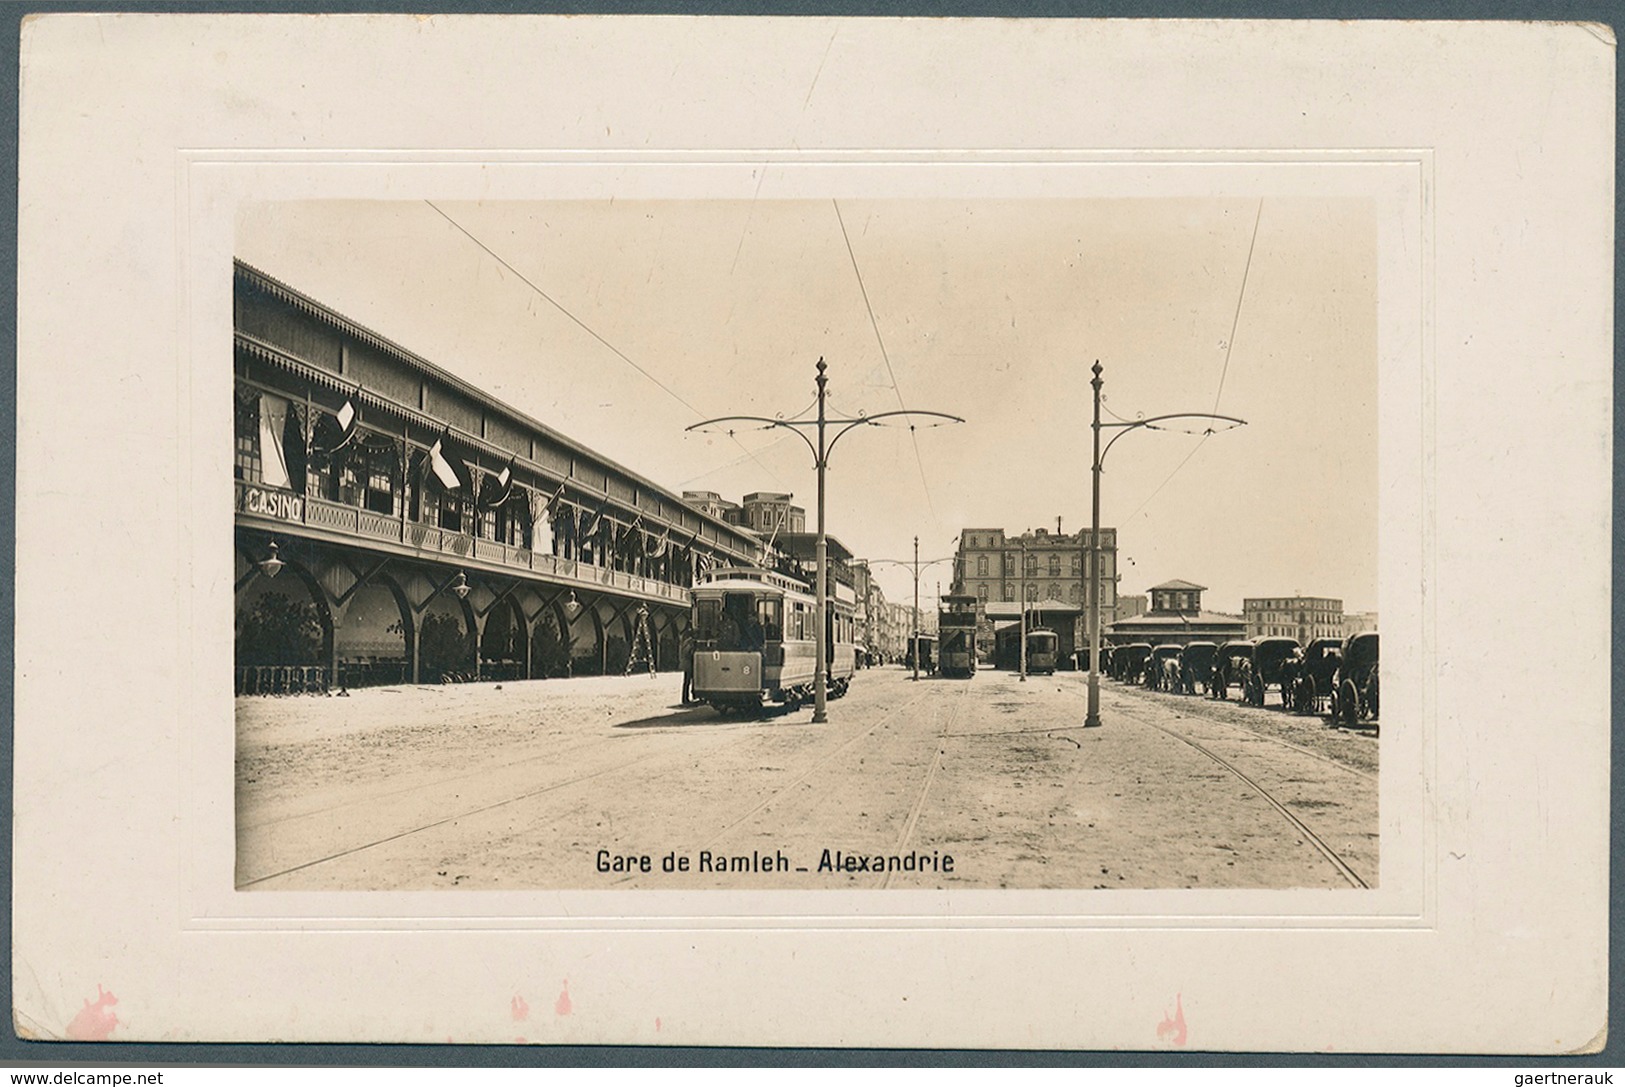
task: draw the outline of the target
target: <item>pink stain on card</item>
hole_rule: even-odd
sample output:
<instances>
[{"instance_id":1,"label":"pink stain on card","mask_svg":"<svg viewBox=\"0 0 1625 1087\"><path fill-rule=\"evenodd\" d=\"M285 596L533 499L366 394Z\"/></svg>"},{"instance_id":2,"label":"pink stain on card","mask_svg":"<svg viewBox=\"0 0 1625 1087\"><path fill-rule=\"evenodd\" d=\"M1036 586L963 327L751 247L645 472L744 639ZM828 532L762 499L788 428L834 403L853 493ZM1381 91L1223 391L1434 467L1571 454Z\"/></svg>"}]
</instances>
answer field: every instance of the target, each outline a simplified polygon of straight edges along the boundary
<instances>
[{"instance_id":1,"label":"pink stain on card","mask_svg":"<svg viewBox=\"0 0 1625 1087\"><path fill-rule=\"evenodd\" d=\"M555 1004L555 1011L558 1016L566 1016L571 1014L572 1010L572 1004L568 992L568 981L566 978L563 983L563 988Z\"/></svg>"},{"instance_id":2,"label":"pink stain on card","mask_svg":"<svg viewBox=\"0 0 1625 1087\"><path fill-rule=\"evenodd\" d=\"M511 1016L514 1021L519 1022L528 1019L529 1009L528 1004L521 995L515 995L511 1001Z\"/></svg>"},{"instance_id":3,"label":"pink stain on card","mask_svg":"<svg viewBox=\"0 0 1625 1087\"><path fill-rule=\"evenodd\" d=\"M655 1029L658 1033L661 1029L661 1021L660 1017L656 1017L655 1022Z\"/></svg>"},{"instance_id":4,"label":"pink stain on card","mask_svg":"<svg viewBox=\"0 0 1625 1087\"><path fill-rule=\"evenodd\" d=\"M1167 1040L1176 1046L1182 1046L1186 1044L1187 1036L1187 1028L1182 1009L1181 994L1176 994L1176 1014L1171 1018L1165 1013L1163 1018L1157 1027L1157 1037Z\"/></svg>"},{"instance_id":5,"label":"pink stain on card","mask_svg":"<svg viewBox=\"0 0 1625 1087\"><path fill-rule=\"evenodd\" d=\"M101 1041L107 1039L119 1022L116 1014L105 1009L119 1002L114 994L106 991L98 983L98 997L94 1003L87 999L81 1009L67 1027L65 1033L68 1039L79 1041Z\"/></svg>"}]
</instances>

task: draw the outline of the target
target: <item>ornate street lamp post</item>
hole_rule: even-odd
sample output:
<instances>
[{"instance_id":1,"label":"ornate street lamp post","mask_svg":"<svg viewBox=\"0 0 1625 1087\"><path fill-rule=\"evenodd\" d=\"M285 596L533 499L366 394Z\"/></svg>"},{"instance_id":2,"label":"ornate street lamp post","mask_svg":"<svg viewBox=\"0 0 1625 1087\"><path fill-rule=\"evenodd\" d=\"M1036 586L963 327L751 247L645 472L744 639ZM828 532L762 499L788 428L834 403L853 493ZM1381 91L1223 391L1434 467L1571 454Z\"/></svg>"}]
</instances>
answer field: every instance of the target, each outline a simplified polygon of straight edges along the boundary
<instances>
[{"instance_id":1,"label":"ornate street lamp post","mask_svg":"<svg viewBox=\"0 0 1625 1087\"><path fill-rule=\"evenodd\" d=\"M818 636L815 655L814 706L813 724L827 722L826 691L828 676L828 625L827 608L828 586L825 478L829 455L841 437L858 426L880 425L879 420L904 416L919 416L960 423L966 420L946 413L918 410L899 410L847 418L828 418L826 414L826 364L821 356L816 364L817 418L788 420L745 415L717 417L684 428L689 431L726 422L749 422L759 424L759 429L784 428L800 436L812 452L817 473L817 574L815 620ZM816 428L817 444L800 428ZM826 441L826 427L840 428Z\"/></svg>"},{"instance_id":2,"label":"ornate street lamp post","mask_svg":"<svg viewBox=\"0 0 1625 1087\"><path fill-rule=\"evenodd\" d=\"M911 654L913 658L913 671L912 680L917 681L919 677L918 642L920 631L919 586L920 571L938 563L955 561L953 555L921 562L918 556L918 536L914 536L914 556L912 560L881 559L869 559L864 561L869 564L893 564L911 568L913 576L914 592L914 604L912 622L912 631Z\"/></svg>"},{"instance_id":3,"label":"ornate street lamp post","mask_svg":"<svg viewBox=\"0 0 1625 1087\"><path fill-rule=\"evenodd\" d=\"M1131 430L1140 428L1161 429L1157 424L1177 419L1204 419L1232 424L1227 429L1247 425L1243 419L1209 413L1175 413L1128 421L1101 423L1102 366L1097 359L1092 368L1093 408L1092 516L1089 549L1090 556L1089 591L1090 668L1085 727L1098 727L1101 723L1099 712L1100 596L1100 485L1103 458L1117 439ZM1101 429L1114 429L1118 431L1102 450ZM1216 432L1210 424L1204 433L1210 435Z\"/></svg>"}]
</instances>

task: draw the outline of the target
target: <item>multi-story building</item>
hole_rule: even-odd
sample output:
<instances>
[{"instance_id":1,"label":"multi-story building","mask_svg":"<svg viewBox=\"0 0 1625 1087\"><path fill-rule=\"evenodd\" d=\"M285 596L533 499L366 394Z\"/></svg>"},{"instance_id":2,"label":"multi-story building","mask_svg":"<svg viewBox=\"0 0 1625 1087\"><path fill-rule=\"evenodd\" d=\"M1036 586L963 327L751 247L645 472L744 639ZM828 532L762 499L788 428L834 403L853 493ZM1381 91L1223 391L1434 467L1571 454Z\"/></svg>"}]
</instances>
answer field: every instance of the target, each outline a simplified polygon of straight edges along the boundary
<instances>
[{"instance_id":1,"label":"multi-story building","mask_svg":"<svg viewBox=\"0 0 1625 1087\"><path fill-rule=\"evenodd\" d=\"M1342 637L1347 637L1359 633L1378 630L1378 614L1376 611L1344 613Z\"/></svg>"},{"instance_id":2,"label":"multi-story building","mask_svg":"<svg viewBox=\"0 0 1625 1087\"><path fill-rule=\"evenodd\" d=\"M806 514L804 509L791 503L792 495L785 493L756 492L744 496L742 503L742 523L765 538L771 538L777 534L804 534Z\"/></svg>"},{"instance_id":3,"label":"multi-story building","mask_svg":"<svg viewBox=\"0 0 1625 1087\"><path fill-rule=\"evenodd\" d=\"M1317 638L1340 638L1344 636L1344 618L1341 599L1292 596L1289 597L1244 598L1243 613L1248 638L1282 636L1294 638L1304 645Z\"/></svg>"},{"instance_id":4,"label":"multi-story building","mask_svg":"<svg viewBox=\"0 0 1625 1087\"><path fill-rule=\"evenodd\" d=\"M238 690L248 692L463 678L523 678L618 671L651 658L659 669L679 668L678 635L689 623L689 584L713 564L758 564L765 556L757 535L683 502L680 496L464 382L460 378L256 269L237 262L234 273L236 648Z\"/></svg>"},{"instance_id":5,"label":"multi-story building","mask_svg":"<svg viewBox=\"0 0 1625 1087\"><path fill-rule=\"evenodd\" d=\"M707 516L726 523L736 525L744 524L742 507L738 504L727 500L715 492L684 490L682 494L682 500L689 505Z\"/></svg>"},{"instance_id":6,"label":"multi-story building","mask_svg":"<svg viewBox=\"0 0 1625 1087\"><path fill-rule=\"evenodd\" d=\"M1151 606L1150 611L1113 622L1102 635L1107 646L1144 642L1154 645L1209 641L1221 643L1246 637L1246 627L1242 618L1203 610L1201 604L1201 594L1207 588L1184 580L1176 579L1150 588Z\"/></svg>"},{"instance_id":7,"label":"multi-story building","mask_svg":"<svg viewBox=\"0 0 1625 1087\"><path fill-rule=\"evenodd\" d=\"M805 533L805 510L791 502L793 496L787 493L757 492L744 496L742 503L732 502L715 492L687 490L681 493L683 501L706 515L728 523L750 529L766 540L778 533Z\"/></svg>"},{"instance_id":8,"label":"multi-story building","mask_svg":"<svg viewBox=\"0 0 1625 1087\"><path fill-rule=\"evenodd\" d=\"M952 592L977 596L984 618L988 603L1013 603L1051 600L1081 611L1087 608L1087 567L1091 541L1089 529L1066 535L1061 529L1061 519L1057 518L1055 532L1042 527L1015 536L999 528L964 528L955 558ZM1103 624L1114 615L1117 604L1117 566L1116 529L1102 527L1100 537L1100 606ZM984 622L979 629L978 650L986 655L993 651L993 624ZM1081 629L1074 632L1077 646L1086 645L1087 637ZM1075 626L1083 620L1072 619Z\"/></svg>"}]
</instances>

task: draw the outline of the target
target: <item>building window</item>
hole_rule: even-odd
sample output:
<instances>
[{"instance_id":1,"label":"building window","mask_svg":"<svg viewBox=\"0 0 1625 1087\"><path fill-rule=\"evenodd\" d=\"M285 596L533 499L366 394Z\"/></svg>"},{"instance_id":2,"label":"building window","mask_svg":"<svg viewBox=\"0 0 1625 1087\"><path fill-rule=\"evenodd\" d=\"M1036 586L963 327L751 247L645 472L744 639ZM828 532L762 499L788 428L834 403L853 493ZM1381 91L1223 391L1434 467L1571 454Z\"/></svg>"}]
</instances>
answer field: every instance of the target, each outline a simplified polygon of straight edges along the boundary
<instances>
[{"instance_id":1,"label":"building window","mask_svg":"<svg viewBox=\"0 0 1625 1087\"><path fill-rule=\"evenodd\" d=\"M1081 554L1074 554L1072 557L1072 576L1082 576L1083 568L1083 558Z\"/></svg>"},{"instance_id":2,"label":"building window","mask_svg":"<svg viewBox=\"0 0 1625 1087\"><path fill-rule=\"evenodd\" d=\"M335 469L334 460L341 453L328 456L313 457L311 465L307 470L307 493L331 501L338 500L338 473Z\"/></svg>"},{"instance_id":3,"label":"building window","mask_svg":"<svg viewBox=\"0 0 1625 1087\"><path fill-rule=\"evenodd\" d=\"M985 554L977 557L977 575L985 577L988 573L988 558Z\"/></svg>"},{"instance_id":4,"label":"building window","mask_svg":"<svg viewBox=\"0 0 1625 1087\"><path fill-rule=\"evenodd\" d=\"M1037 572L1037 556L1032 554L1027 554L1025 562L1025 572L1028 577L1035 576Z\"/></svg>"},{"instance_id":5,"label":"building window","mask_svg":"<svg viewBox=\"0 0 1625 1087\"><path fill-rule=\"evenodd\" d=\"M420 499L418 510L418 519L422 524L438 525L440 517L440 494L435 486L419 483L418 488Z\"/></svg>"},{"instance_id":6,"label":"building window","mask_svg":"<svg viewBox=\"0 0 1625 1087\"><path fill-rule=\"evenodd\" d=\"M1049 576L1055 578L1060 576L1061 566L1061 558L1059 554L1053 553L1049 557Z\"/></svg>"},{"instance_id":7,"label":"building window","mask_svg":"<svg viewBox=\"0 0 1625 1087\"><path fill-rule=\"evenodd\" d=\"M345 504L358 506L362 504L362 489L360 485L357 463L358 456L346 456L339 474L339 500Z\"/></svg>"},{"instance_id":8,"label":"building window","mask_svg":"<svg viewBox=\"0 0 1625 1087\"><path fill-rule=\"evenodd\" d=\"M395 478L398 462L396 450L390 446L374 446L367 449L365 470L366 474L366 486L363 504L365 508L373 512L393 516L400 512L399 497L396 492Z\"/></svg>"},{"instance_id":9,"label":"building window","mask_svg":"<svg viewBox=\"0 0 1625 1087\"><path fill-rule=\"evenodd\" d=\"M261 478L261 467L259 437L259 396L238 394L235 407L235 450L234 465L235 477L240 480L257 481Z\"/></svg>"},{"instance_id":10,"label":"building window","mask_svg":"<svg viewBox=\"0 0 1625 1087\"><path fill-rule=\"evenodd\" d=\"M465 504L461 496L454 493L446 493L440 497L438 504L438 527L455 532L464 532L463 508ZM426 500L425 506L430 505Z\"/></svg>"}]
</instances>

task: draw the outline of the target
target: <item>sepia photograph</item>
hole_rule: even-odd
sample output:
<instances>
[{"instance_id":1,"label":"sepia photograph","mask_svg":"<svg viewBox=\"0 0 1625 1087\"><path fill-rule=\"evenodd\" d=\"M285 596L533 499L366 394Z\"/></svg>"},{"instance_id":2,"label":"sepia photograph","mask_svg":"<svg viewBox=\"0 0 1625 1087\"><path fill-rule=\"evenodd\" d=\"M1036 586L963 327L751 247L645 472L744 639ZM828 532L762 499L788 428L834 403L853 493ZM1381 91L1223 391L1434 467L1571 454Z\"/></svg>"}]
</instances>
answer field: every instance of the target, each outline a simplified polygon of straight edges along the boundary
<instances>
[{"instance_id":1,"label":"sepia photograph","mask_svg":"<svg viewBox=\"0 0 1625 1087\"><path fill-rule=\"evenodd\" d=\"M1031 19L59 14L21 23L12 1008L19 1035L45 1041L1330 1053L1595 1053L1607 1040L1610 779L1610 584L1614 40L1596 24Z\"/></svg>"},{"instance_id":2,"label":"sepia photograph","mask_svg":"<svg viewBox=\"0 0 1625 1087\"><path fill-rule=\"evenodd\" d=\"M1379 873L1375 209L1370 199L597 201L544 203L296 202L244 208L233 266L237 888L243 890L1372 888Z\"/></svg>"}]
</instances>

